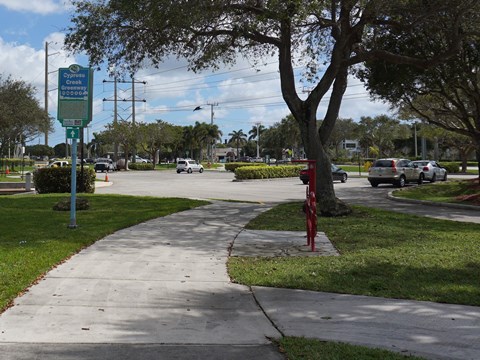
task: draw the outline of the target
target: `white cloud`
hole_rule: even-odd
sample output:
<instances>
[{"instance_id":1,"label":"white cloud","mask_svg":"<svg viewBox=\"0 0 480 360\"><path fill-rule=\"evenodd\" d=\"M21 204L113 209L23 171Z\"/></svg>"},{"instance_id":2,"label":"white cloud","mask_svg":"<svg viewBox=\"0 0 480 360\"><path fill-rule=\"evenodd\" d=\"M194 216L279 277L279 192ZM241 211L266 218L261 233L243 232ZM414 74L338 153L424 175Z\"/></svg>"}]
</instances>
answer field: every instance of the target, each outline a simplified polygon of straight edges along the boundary
<instances>
[{"instance_id":1,"label":"white cloud","mask_svg":"<svg viewBox=\"0 0 480 360\"><path fill-rule=\"evenodd\" d=\"M0 0L0 4L10 10L22 12L29 12L36 13L44 15L54 13L59 13L65 10L67 5L64 0L57 1L51 0L31 0L27 1L23 0Z\"/></svg>"},{"instance_id":2,"label":"white cloud","mask_svg":"<svg viewBox=\"0 0 480 360\"><path fill-rule=\"evenodd\" d=\"M19 45L15 43L7 43L0 36L0 67L3 77L11 76L14 80L22 80L29 84L33 85L37 90L37 97L42 107L44 103L45 75L45 49L38 50L26 44ZM61 49L63 42L63 35L59 33L52 33L45 40L51 44L49 51L49 99L49 106L50 112L56 111L56 91L51 91L56 88L57 81L56 70L61 67L67 67L76 60Z\"/></svg>"}]
</instances>

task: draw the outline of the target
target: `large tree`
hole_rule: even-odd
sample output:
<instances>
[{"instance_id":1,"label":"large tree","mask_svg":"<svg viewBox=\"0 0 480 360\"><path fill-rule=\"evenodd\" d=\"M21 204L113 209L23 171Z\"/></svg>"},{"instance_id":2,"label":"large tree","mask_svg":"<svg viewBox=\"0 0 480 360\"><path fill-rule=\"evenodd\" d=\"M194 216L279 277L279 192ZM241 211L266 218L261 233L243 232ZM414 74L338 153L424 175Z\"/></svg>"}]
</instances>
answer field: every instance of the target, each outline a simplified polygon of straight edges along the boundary
<instances>
[{"instance_id":1,"label":"large tree","mask_svg":"<svg viewBox=\"0 0 480 360\"><path fill-rule=\"evenodd\" d=\"M370 91L373 95L389 102L392 106L400 109L400 113L406 118L417 119L455 133L462 137L469 137L474 145L480 169L480 37L477 33L477 37L463 40L460 44L460 50L451 58L435 67L423 69L396 64L373 62L367 62L359 74L367 84ZM389 47L402 47L407 52L414 52L425 55L437 50L443 40L439 35L436 40L419 49L412 49L401 39L394 44L390 42ZM428 34L419 33L417 37L426 38Z\"/></svg>"},{"instance_id":2,"label":"large tree","mask_svg":"<svg viewBox=\"0 0 480 360\"><path fill-rule=\"evenodd\" d=\"M123 67L132 73L147 60L156 65L172 54L189 59L193 71L209 67L217 68L222 64L233 64L240 54L261 63L267 56L278 56L282 96L300 127L307 156L317 162L317 195L320 211L327 216L346 213L350 210L336 199L330 174L330 162L327 152L329 138L335 124L346 88L349 68L368 60L381 60L397 63L406 63L422 68L434 65L446 59L456 52L461 39L470 33L468 26L476 25L480 4L477 0L270 0L192 0L188 1L166 0L145 1L139 0L73 0L75 11L65 41L70 51L87 51L92 65L106 61L117 68ZM407 54L386 44L391 34L411 41L411 47L421 47L423 39L414 35L420 32L445 35L441 46L436 52L425 55ZM304 81L312 88L306 100L300 97L297 90L297 77L294 70L297 63L305 65ZM320 102L328 92L330 97L321 127L317 130L317 112Z\"/></svg>"},{"instance_id":3,"label":"large tree","mask_svg":"<svg viewBox=\"0 0 480 360\"><path fill-rule=\"evenodd\" d=\"M23 81L13 79L9 77L4 80L0 74L0 156L8 153L8 146L12 147L16 144L25 144L44 132L49 131L53 128L52 120L39 105L38 101L35 97L35 88L31 85Z\"/></svg>"}]
</instances>

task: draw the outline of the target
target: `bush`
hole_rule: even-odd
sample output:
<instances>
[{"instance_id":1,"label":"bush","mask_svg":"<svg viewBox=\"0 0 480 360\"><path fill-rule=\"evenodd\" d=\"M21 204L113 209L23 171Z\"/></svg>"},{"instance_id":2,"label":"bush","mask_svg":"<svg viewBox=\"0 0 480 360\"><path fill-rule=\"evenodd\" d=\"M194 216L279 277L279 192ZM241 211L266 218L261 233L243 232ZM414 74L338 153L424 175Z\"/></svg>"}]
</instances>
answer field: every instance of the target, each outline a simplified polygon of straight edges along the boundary
<instances>
[{"instance_id":1,"label":"bush","mask_svg":"<svg viewBox=\"0 0 480 360\"><path fill-rule=\"evenodd\" d=\"M235 170L235 176L237 180L254 179L283 178L288 177L295 177L299 176L300 170L304 168L304 165L286 165L282 166L246 166L240 167Z\"/></svg>"},{"instance_id":2,"label":"bush","mask_svg":"<svg viewBox=\"0 0 480 360\"><path fill-rule=\"evenodd\" d=\"M51 168L40 168L35 170L33 179L37 193L71 193L71 167L53 167ZM88 168L84 168L83 181L83 187L81 181L81 177L82 175L80 169L77 169L76 176L77 192L94 193L95 189L95 170Z\"/></svg>"},{"instance_id":3,"label":"bush","mask_svg":"<svg viewBox=\"0 0 480 360\"><path fill-rule=\"evenodd\" d=\"M256 163L238 162L230 162L232 163L227 163L225 164L225 168L228 172L229 171L235 172L237 168L242 167L247 167L245 166L252 167L256 167L261 166L265 167L268 166L267 164L263 163Z\"/></svg>"},{"instance_id":4,"label":"bush","mask_svg":"<svg viewBox=\"0 0 480 360\"><path fill-rule=\"evenodd\" d=\"M154 166L153 163L145 163L139 162L133 163L129 162L128 165L129 169L134 170L154 170Z\"/></svg>"},{"instance_id":5,"label":"bush","mask_svg":"<svg viewBox=\"0 0 480 360\"><path fill-rule=\"evenodd\" d=\"M448 173L459 173L460 169L460 164L456 162L443 162L442 161L441 166L445 167Z\"/></svg>"},{"instance_id":6,"label":"bush","mask_svg":"<svg viewBox=\"0 0 480 360\"><path fill-rule=\"evenodd\" d=\"M20 168L23 166L21 165L28 166L32 166L35 164L34 160L27 159L23 160L22 159L6 158L0 158L0 168L8 166L10 171L15 170L15 168Z\"/></svg>"}]
</instances>

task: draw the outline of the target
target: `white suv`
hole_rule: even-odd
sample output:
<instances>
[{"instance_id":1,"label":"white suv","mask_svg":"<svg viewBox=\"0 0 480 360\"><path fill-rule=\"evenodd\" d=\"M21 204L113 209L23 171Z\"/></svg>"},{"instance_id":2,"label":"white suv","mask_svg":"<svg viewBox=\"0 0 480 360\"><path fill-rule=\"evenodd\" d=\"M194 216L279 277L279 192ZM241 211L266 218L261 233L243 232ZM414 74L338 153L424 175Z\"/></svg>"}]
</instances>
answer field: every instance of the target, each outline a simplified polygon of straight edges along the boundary
<instances>
[{"instance_id":1,"label":"white suv","mask_svg":"<svg viewBox=\"0 0 480 360\"><path fill-rule=\"evenodd\" d=\"M177 173L181 173L181 172L185 171L188 173L192 173L193 171L197 171L201 174L204 170L203 166L196 161L191 159L179 159L177 163L176 169Z\"/></svg>"}]
</instances>

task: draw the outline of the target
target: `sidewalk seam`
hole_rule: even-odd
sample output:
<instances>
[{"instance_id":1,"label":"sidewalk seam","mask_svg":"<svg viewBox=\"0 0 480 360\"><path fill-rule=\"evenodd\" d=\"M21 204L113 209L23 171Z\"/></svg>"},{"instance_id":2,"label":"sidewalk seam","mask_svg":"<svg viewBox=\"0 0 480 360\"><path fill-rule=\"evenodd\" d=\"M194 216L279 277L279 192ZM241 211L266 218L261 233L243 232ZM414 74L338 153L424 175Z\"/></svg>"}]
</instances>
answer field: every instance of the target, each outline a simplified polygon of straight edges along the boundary
<instances>
[{"instance_id":1,"label":"sidewalk seam","mask_svg":"<svg viewBox=\"0 0 480 360\"><path fill-rule=\"evenodd\" d=\"M286 336L285 335L283 331L279 328L269 316L258 300L252 286L249 286L249 289L252 295L254 300L257 305L261 310L265 316L272 325L280 334L282 338Z\"/></svg>"}]
</instances>

